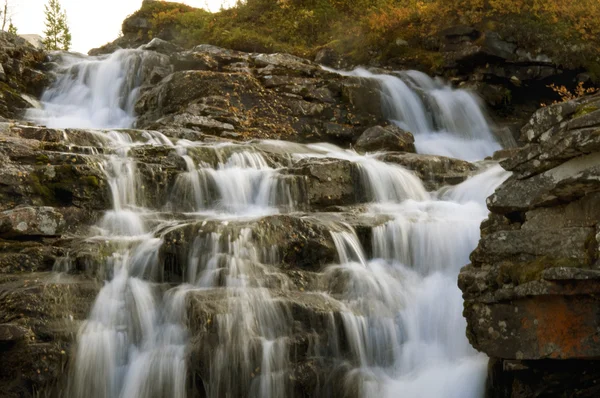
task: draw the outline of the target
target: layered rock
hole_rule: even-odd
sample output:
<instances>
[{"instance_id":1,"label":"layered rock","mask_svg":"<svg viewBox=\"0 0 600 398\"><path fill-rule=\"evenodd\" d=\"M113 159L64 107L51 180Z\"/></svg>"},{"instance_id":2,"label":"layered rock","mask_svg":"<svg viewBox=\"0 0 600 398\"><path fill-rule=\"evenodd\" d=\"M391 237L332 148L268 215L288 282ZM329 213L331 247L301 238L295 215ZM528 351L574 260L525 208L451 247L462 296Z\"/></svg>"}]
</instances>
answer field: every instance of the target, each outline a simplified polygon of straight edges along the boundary
<instances>
[{"instance_id":1,"label":"layered rock","mask_svg":"<svg viewBox=\"0 0 600 398\"><path fill-rule=\"evenodd\" d=\"M323 70L318 65L297 57L285 54L251 54L228 50L208 45L200 45L191 50L175 52L167 43L156 40L149 44L152 49L169 53L175 72L153 86L144 88L135 108L140 117L136 126L143 128L161 129L179 127L205 134L236 139L261 138L278 138L298 142L325 141L346 145L354 143L366 128L383 121L379 89L375 81L359 78L345 77Z\"/></svg>"},{"instance_id":2,"label":"layered rock","mask_svg":"<svg viewBox=\"0 0 600 398\"><path fill-rule=\"evenodd\" d=\"M103 280L113 271L107 265L116 243L107 238L85 239L95 233L90 227L102 228L102 219L112 207L111 192L115 170L134 170L137 203L150 211L144 215L144 220L162 242L157 255L160 266L138 275L156 283L159 290L188 279L193 248L200 242L207 248L220 248L223 261L230 256L234 241L258 257L246 259L273 297L291 310L291 323L295 325L289 341L293 354L293 388L309 395L321 382L316 375L328 371L326 358L315 358L311 350L315 341L327 348L332 324L341 330L339 301L322 294L324 278L318 276L326 266L337 261L338 251L331 231L345 231L352 226L367 255L371 254L374 229L390 221L391 215L364 212L371 199L359 162L324 156L305 145L267 141L240 143L222 138L215 142L196 130L173 127L164 130L166 136L155 131L135 130L108 131L79 129L54 129L12 122L0 125L0 266L0 360L10 365L0 370L0 387L7 397L31 396L35 390L59 394L67 388L65 376L72 363L73 343L82 322L86 319ZM189 192L181 188L191 173L183 153L199 168L193 172L210 177L232 158L255 155L264 160L268 178L278 181L276 187L294 199L289 214L273 215L224 220L210 215L178 213L199 210L190 203ZM193 334L190 377L206 378L205 348L215 337L214 325L203 321L220 315L230 299L217 291L191 293L188 299L189 327ZM382 159L411 168L431 179L430 189L460 182L477 167L469 163L441 157L394 152L379 154ZM111 139L118 132L139 143L128 149L128 167ZM205 192L216 207L222 198L214 181L209 178ZM187 147L172 145L185 135L205 139ZM343 290L344 278L335 278L336 289ZM66 271L61 277L50 271ZM211 247L213 236L220 237ZM287 202L279 208L287 210Z\"/></svg>"},{"instance_id":3,"label":"layered rock","mask_svg":"<svg viewBox=\"0 0 600 398\"><path fill-rule=\"evenodd\" d=\"M577 397L597 397L598 389L586 379L599 374L594 360L600 358L598 334L600 327L600 304L596 297L600 290L600 281L598 232L600 227L600 107L600 96L593 96L540 109L522 130L522 139L528 143L514 155L501 162L502 166L514 174L488 200L491 217L482 224L482 237L478 247L471 255L472 263L461 270L458 283L465 297L464 314L468 322L467 334L473 346L493 358L491 397L521 397L566 396L577 390ZM588 368L588 374L573 378L567 368Z\"/></svg>"},{"instance_id":4,"label":"layered rock","mask_svg":"<svg viewBox=\"0 0 600 398\"><path fill-rule=\"evenodd\" d=\"M2 31L0 35L0 117L7 119L20 117L24 110L35 105L35 101L49 84L50 78L45 70L46 53L35 47L21 37Z\"/></svg>"}]
</instances>

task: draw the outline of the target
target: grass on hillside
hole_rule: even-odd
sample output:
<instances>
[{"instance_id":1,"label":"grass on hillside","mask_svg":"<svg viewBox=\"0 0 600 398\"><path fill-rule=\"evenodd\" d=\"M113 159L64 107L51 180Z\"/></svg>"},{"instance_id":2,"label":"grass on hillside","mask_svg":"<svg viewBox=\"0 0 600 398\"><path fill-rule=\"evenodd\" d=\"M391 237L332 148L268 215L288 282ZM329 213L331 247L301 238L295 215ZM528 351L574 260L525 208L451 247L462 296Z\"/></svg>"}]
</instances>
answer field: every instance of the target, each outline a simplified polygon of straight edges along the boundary
<instances>
[{"instance_id":1,"label":"grass on hillside","mask_svg":"<svg viewBox=\"0 0 600 398\"><path fill-rule=\"evenodd\" d=\"M229 9L214 13L177 3L157 2L146 3L135 15L150 18L152 26L151 35L157 35L165 29L175 29L177 43L187 47L200 43L209 43L247 52L286 52L305 57L313 57L321 48L331 47L355 64L365 64L374 58L383 63L395 58L412 59L423 64L423 69L436 70L443 62L438 51L440 45L439 32L449 27L461 24L473 26L481 30L494 30L506 38L513 39L532 52L548 55L557 63L569 67L584 67L596 77L600 77L600 12L600 0L314 0L246 0Z\"/></svg>"}]
</instances>

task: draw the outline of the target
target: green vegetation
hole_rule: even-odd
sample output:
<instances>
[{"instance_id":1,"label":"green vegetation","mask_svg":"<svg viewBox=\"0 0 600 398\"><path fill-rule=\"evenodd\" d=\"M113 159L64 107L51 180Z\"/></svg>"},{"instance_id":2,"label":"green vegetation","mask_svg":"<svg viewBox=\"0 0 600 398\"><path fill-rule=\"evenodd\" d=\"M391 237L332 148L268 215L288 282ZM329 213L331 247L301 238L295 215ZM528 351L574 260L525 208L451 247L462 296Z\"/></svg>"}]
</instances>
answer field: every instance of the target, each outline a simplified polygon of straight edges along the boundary
<instances>
[{"instance_id":1,"label":"green vegetation","mask_svg":"<svg viewBox=\"0 0 600 398\"><path fill-rule=\"evenodd\" d=\"M43 43L47 50L63 50L68 51L71 45L71 36L67 21L66 12L62 9L58 0L49 0L48 4L45 5L45 15L46 19L45 23L46 29L44 32L45 36Z\"/></svg>"},{"instance_id":2,"label":"green vegetation","mask_svg":"<svg viewBox=\"0 0 600 398\"><path fill-rule=\"evenodd\" d=\"M8 32L15 35L17 34L17 29L15 25L13 24L12 19L12 17L9 21L9 23Z\"/></svg>"},{"instance_id":3,"label":"green vegetation","mask_svg":"<svg viewBox=\"0 0 600 398\"><path fill-rule=\"evenodd\" d=\"M569 258L560 258L540 257L528 263L514 262L504 262L500 264L497 283L501 286L505 283L510 283L518 285L534 281L540 280L543 272L544 271L551 268L590 268L585 263Z\"/></svg>"},{"instance_id":4,"label":"green vegetation","mask_svg":"<svg viewBox=\"0 0 600 398\"><path fill-rule=\"evenodd\" d=\"M550 56L554 61L569 67L584 67L593 72L600 69L598 59L600 44L600 4L598 0L567 1L563 0L247 0L230 9L214 14L177 3L157 2L146 3L134 16L149 18L152 26L151 36L158 36L167 29L174 33L175 42L186 47L201 43L208 43L244 51L286 52L305 57L313 56L322 48L332 48L354 63L366 63L374 58L384 63L397 57L421 65L426 69L438 69L444 61L439 52L441 42L438 34L446 28L460 24L473 26L482 31L493 30L505 37L514 39L533 53L539 52Z\"/></svg>"}]
</instances>

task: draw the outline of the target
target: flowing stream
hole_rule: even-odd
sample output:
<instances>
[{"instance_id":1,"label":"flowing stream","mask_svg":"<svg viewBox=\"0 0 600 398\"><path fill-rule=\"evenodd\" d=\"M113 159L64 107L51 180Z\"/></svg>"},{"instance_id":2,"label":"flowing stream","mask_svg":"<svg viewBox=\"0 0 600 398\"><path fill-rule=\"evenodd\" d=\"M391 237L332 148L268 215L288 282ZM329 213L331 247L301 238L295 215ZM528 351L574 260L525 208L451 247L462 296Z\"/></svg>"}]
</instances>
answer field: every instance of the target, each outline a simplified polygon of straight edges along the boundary
<instances>
[{"instance_id":1,"label":"flowing stream","mask_svg":"<svg viewBox=\"0 0 600 398\"><path fill-rule=\"evenodd\" d=\"M94 128L104 149L103 168L111 187L113 206L96 225L86 243L101 252L103 269L97 271L106 281L85 324L80 329L66 396L91 398L174 397L286 397L291 396L483 398L487 358L473 350L467 342L457 275L478 243L480 222L487 217L485 200L508 175L497 165L484 165L481 173L456 186L429 193L414 174L399 166L327 144L302 145L276 141L229 144L212 144L172 139L156 132L111 129L131 127L135 119L133 108L145 57L143 50L128 50L100 59L67 57L61 62L59 78L43 97L44 109L29 112L30 119L50 126ZM379 80L389 119L415 134L418 152L447 155L470 160L481 159L499 148L475 97L465 91L453 90L419 72L411 71L392 76L357 70L354 74ZM324 158L350 161L360 172L356 190L365 193L363 217L382 220L365 235L344 218L346 213L307 213L301 184L285 171L298 162L317 162ZM281 267L291 248L295 226L308 224L328 232L323 237L336 248L337 259L321 270L294 273ZM162 146L176 154L185 164L165 199L144 197L140 167L131 151ZM311 391L298 391L297 384L304 374L314 378ZM290 235L277 235L284 223L290 223Z\"/></svg>"}]
</instances>

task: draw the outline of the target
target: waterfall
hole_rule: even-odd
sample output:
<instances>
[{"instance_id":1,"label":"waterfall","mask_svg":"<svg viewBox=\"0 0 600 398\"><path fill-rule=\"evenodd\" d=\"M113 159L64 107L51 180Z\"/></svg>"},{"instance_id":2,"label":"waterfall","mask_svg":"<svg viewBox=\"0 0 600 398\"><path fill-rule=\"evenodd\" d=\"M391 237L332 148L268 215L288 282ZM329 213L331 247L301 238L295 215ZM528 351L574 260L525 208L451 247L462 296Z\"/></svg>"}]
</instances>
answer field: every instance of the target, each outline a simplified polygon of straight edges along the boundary
<instances>
[{"instance_id":1,"label":"waterfall","mask_svg":"<svg viewBox=\"0 0 600 398\"><path fill-rule=\"evenodd\" d=\"M234 148L226 147L213 148L220 160L216 166L203 163L196 164L187 153L190 144L186 142L179 142L179 152L185 161L187 172L179 176L171 197L170 209L183 210L194 212L218 212L224 214L231 214L255 216L278 213L281 207L292 211L296 205L292 194L293 188L288 180L280 174L278 169L270 166L263 155L250 148L240 148L239 152L228 153Z\"/></svg>"},{"instance_id":2,"label":"waterfall","mask_svg":"<svg viewBox=\"0 0 600 398\"><path fill-rule=\"evenodd\" d=\"M455 89L418 71L401 72L396 75L382 74L375 74L360 68L352 72L343 72L345 74L378 80L381 86L384 114L390 121L414 135L418 153L448 156L472 161L485 158L501 148L488 123L479 100L475 95L465 90Z\"/></svg>"},{"instance_id":3,"label":"waterfall","mask_svg":"<svg viewBox=\"0 0 600 398\"><path fill-rule=\"evenodd\" d=\"M30 111L30 119L52 126L93 127L108 129L94 132L105 147L98 154L112 194L112 206L95 225L85 243L98 250L101 266L94 273L105 281L86 322L81 326L69 375L68 398L176 397L291 397L297 395L367 397L483 397L487 358L473 351L466 338L461 295L456 282L459 269L469 261L469 254L477 245L480 224L487 216L485 200L509 175L496 164L482 164L482 171L459 185L428 193L420 179L405 168L329 144L295 144L277 141L220 144L172 139L158 132L110 129L131 126L135 119L132 105L148 68L141 66L150 55L141 50L126 50L102 58L63 57L55 84L43 95L44 110ZM476 99L467 91L453 90L421 73L411 71L392 76L358 70L352 74L379 80L383 91L384 110L393 122L414 133L420 153L446 154L468 159L481 159L499 148ZM300 188L306 176L293 174L295 165L326 158L350 163L355 173L355 190L363 195L353 205L335 212L299 212L308 208ZM164 198L145 198L141 165L136 158L136 151L158 147L178 162ZM332 262L315 270L299 256L327 256ZM306 375L314 378L312 390L299 391L297 381ZM375 222L354 227L360 216ZM303 238L317 243L303 248Z\"/></svg>"},{"instance_id":4,"label":"waterfall","mask_svg":"<svg viewBox=\"0 0 600 398\"><path fill-rule=\"evenodd\" d=\"M43 109L29 109L24 117L40 124L55 128L124 128L131 127L135 121L134 104L138 94L139 88L152 65L158 62L160 58L157 54L140 50L119 50L107 56L93 57L85 57L68 53L59 55L58 66L55 71L56 78L52 85L43 95L41 99Z\"/></svg>"}]
</instances>

